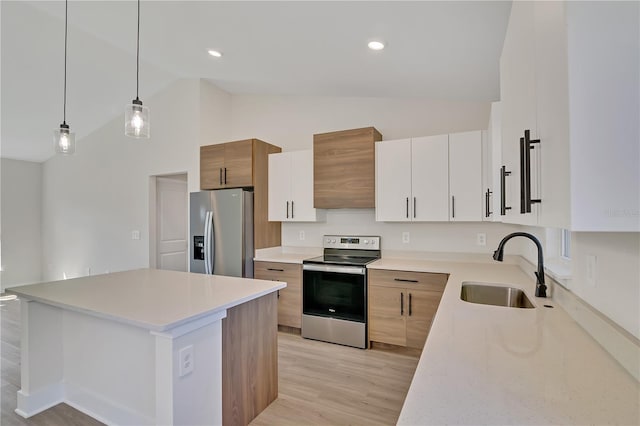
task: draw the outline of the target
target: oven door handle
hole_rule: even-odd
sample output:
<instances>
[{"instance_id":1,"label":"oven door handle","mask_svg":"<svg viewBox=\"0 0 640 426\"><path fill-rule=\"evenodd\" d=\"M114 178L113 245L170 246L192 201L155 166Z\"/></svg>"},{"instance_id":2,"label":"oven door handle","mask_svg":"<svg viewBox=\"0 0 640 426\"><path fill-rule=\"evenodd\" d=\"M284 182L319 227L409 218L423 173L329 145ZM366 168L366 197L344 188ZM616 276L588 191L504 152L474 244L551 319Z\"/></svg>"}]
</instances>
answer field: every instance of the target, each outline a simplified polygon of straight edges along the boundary
<instances>
[{"instance_id":1,"label":"oven door handle","mask_svg":"<svg viewBox=\"0 0 640 426\"><path fill-rule=\"evenodd\" d=\"M307 264L303 264L303 270L311 271L326 272L340 273L358 275L366 275L366 268L351 266L339 266L323 265Z\"/></svg>"}]
</instances>

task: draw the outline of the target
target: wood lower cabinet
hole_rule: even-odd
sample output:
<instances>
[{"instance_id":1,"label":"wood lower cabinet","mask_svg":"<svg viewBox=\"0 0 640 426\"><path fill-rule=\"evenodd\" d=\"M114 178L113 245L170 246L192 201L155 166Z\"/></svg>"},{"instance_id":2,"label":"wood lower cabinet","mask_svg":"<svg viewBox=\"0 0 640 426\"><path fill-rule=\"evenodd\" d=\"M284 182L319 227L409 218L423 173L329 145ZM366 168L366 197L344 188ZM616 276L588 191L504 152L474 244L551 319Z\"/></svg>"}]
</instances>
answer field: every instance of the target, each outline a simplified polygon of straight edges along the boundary
<instances>
[{"instance_id":1,"label":"wood lower cabinet","mask_svg":"<svg viewBox=\"0 0 640 426\"><path fill-rule=\"evenodd\" d=\"M382 140L382 135L373 127L359 129L347 130L314 135L313 146L314 190L314 208L318 209L329 208L375 208L375 142Z\"/></svg>"},{"instance_id":2,"label":"wood lower cabinet","mask_svg":"<svg viewBox=\"0 0 640 426\"><path fill-rule=\"evenodd\" d=\"M281 325L296 328L301 328L302 306L302 269L301 265L288 263L255 261L254 265L254 278L286 282L288 287L279 291L278 296L278 324Z\"/></svg>"},{"instance_id":3,"label":"wood lower cabinet","mask_svg":"<svg viewBox=\"0 0 640 426\"><path fill-rule=\"evenodd\" d=\"M268 179L268 154L281 152L281 148L257 139L244 140L200 147L200 189L205 190L212 190L229 188L252 187L254 192L254 245L256 249L279 246L281 241L281 222L268 222L268 198L269 194Z\"/></svg>"},{"instance_id":4,"label":"wood lower cabinet","mask_svg":"<svg viewBox=\"0 0 640 426\"><path fill-rule=\"evenodd\" d=\"M369 306L368 316L370 341L422 349L429 331L431 322L436 312L448 278L448 274L443 274L371 269L368 276Z\"/></svg>"}]
</instances>

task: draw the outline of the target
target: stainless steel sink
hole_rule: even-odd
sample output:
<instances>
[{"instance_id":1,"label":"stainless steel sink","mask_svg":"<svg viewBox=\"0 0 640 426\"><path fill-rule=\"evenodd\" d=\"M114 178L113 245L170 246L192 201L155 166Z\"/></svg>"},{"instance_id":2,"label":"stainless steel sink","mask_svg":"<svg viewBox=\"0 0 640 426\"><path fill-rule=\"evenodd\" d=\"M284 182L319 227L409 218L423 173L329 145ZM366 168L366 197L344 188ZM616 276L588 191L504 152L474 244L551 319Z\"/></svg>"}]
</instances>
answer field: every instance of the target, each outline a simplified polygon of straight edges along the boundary
<instances>
[{"instance_id":1,"label":"stainless steel sink","mask_svg":"<svg viewBox=\"0 0 640 426\"><path fill-rule=\"evenodd\" d=\"M460 298L464 301L471 303L500 306L518 308L535 308L522 289L517 288L493 285L474 282L463 282Z\"/></svg>"}]
</instances>

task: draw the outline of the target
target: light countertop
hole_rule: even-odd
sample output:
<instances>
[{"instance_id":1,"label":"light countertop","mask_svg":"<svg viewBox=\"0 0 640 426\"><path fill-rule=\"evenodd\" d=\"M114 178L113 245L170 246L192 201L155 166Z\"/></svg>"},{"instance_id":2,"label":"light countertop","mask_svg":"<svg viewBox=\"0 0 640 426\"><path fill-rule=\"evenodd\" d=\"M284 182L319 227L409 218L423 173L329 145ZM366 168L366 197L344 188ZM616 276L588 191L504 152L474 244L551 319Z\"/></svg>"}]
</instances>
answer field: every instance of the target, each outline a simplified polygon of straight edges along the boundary
<instances>
[{"instance_id":1,"label":"light countertop","mask_svg":"<svg viewBox=\"0 0 640 426\"><path fill-rule=\"evenodd\" d=\"M275 247L256 250L254 261L289 263L302 264L303 260L315 257L321 255L323 251L323 248L309 247L279 247Z\"/></svg>"},{"instance_id":2,"label":"light countertop","mask_svg":"<svg viewBox=\"0 0 640 426\"><path fill-rule=\"evenodd\" d=\"M575 424L640 424L640 384L626 371L553 300L534 297L535 280L516 265L484 262L479 263L423 259L396 259L384 258L372 264L370 268L450 273L450 276L398 421L399 425L453 424ZM506 284L523 289L537 308L533 309L520 309L467 303L460 299L462 281L475 281Z\"/></svg>"},{"instance_id":3,"label":"light countertop","mask_svg":"<svg viewBox=\"0 0 640 426\"><path fill-rule=\"evenodd\" d=\"M10 288L7 292L15 294L22 298L32 300L67 309L156 331L164 331L191 321L238 305L286 287L285 283L280 282L151 269L141 269Z\"/></svg>"}]
</instances>

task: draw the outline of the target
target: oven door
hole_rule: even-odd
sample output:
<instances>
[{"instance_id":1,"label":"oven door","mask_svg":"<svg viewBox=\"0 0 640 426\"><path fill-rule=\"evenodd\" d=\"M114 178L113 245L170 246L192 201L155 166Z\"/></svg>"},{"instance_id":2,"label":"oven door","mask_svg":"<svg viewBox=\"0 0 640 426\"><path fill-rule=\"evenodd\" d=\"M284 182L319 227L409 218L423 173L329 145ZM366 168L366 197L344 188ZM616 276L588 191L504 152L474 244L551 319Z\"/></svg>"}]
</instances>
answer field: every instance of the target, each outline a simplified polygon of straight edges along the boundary
<instances>
[{"instance_id":1,"label":"oven door","mask_svg":"<svg viewBox=\"0 0 640 426\"><path fill-rule=\"evenodd\" d=\"M303 264L303 314L339 319L364 323L366 322L366 268L361 267L308 264Z\"/></svg>"}]
</instances>

